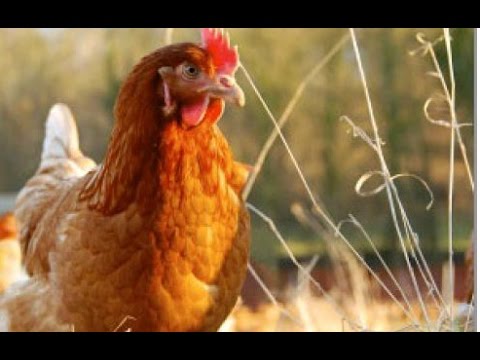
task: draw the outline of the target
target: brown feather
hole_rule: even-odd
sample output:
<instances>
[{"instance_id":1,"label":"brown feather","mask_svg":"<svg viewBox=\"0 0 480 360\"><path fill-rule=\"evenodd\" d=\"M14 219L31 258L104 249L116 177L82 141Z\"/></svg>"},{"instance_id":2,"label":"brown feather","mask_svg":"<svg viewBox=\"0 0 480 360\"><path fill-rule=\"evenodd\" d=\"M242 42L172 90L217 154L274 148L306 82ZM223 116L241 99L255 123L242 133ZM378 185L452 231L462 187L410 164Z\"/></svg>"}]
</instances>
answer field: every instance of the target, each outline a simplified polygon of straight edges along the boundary
<instances>
[{"instance_id":1,"label":"brown feather","mask_svg":"<svg viewBox=\"0 0 480 360\"><path fill-rule=\"evenodd\" d=\"M62 162L48 170L42 169L27 184L17 202L16 212L21 220L21 237L25 250L27 270L35 279L0 303L10 314L25 315L10 317L10 328L18 330L45 330L74 328L80 331L113 331L127 316L135 319L127 326L136 331L187 331L216 330L234 306L246 273L250 236L250 220L239 193L246 179L245 168L235 163L227 142L215 124L223 110L223 100L212 100L202 123L194 129L184 129L176 112L167 118L163 112L162 83L157 70L163 66L175 66L186 60L199 64L205 71L212 72L214 68L210 57L203 49L192 44L180 44L163 48L142 59L127 78L120 91L115 108L116 121L103 165L81 177L71 177ZM40 323L31 318L32 313L16 307L15 302L22 306L29 298L48 316L49 322Z\"/></svg>"}]
</instances>

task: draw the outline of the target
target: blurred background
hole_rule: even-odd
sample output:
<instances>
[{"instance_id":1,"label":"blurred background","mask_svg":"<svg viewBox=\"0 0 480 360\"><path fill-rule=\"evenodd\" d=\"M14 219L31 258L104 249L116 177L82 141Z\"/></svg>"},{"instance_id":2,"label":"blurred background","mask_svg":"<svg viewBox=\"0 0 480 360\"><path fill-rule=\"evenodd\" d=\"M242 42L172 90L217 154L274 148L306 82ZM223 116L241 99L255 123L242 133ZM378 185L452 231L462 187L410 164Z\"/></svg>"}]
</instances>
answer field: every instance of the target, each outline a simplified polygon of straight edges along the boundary
<instances>
[{"instance_id":1,"label":"blurred background","mask_svg":"<svg viewBox=\"0 0 480 360\"><path fill-rule=\"evenodd\" d=\"M15 195L38 166L44 132L44 122L50 106L58 101L69 104L77 118L82 150L98 162L102 162L113 123L112 110L120 84L135 63L143 56L164 44L167 29L0 29L0 212L11 209ZM357 34L381 136L385 143L384 152L392 174L411 173L421 176L429 185L436 199L430 211L424 210L430 199L427 191L416 181L401 179L396 182L412 223L419 236L424 253L436 275L447 258L447 214L450 129L429 124L423 113L423 106L428 97L441 92L440 81L425 74L434 69L429 56L410 56L409 51L417 48L416 33L423 32L431 41L442 34L442 29L360 29ZM338 120L344 114L371 133L367 109L351 43L347 42L307 88L283 132L315 194L337 223L353 213L365 227L381 253L392 267L406 268L393 227L384 191L373 197L360 197L355 191L355 183L365 172L380 168L375 155L365 143L353 137L347 124ZM232 42L239 45L241 60L252 76L274 115L280 116L300 81L349 30L345 29L229 29ZM334 285L329 274L331 262L325 239L292 213L292 205L310 208L307 195L282 144L277 140L248 199L272 218L301 262L318 255L315 274L327 288ZM244 109L228 108L220 124L238 160L253 164L273 126L243 75L239 71L238 78L247 95L247 105ZM296 270L279 242L264 223L252 216L254 231L252 245L252 261L270 287L280 293ZM474 60L474 29L451 29L457 92L457 111L459 122L473 122ZM454 214L454 245L457 264L461 263L473 232L473 196L460 152L456 151ZM370 247L360 232L352 227L348 239L374 268L378 265ZM198 31L194 29L173 29L172 41L199 41ZM256 304L262 296L253 280L249 278L244 301ZM462 132L469 157L473 165L473 127L463 127ZM448 106L434 103L435 117L449 121ZM437 51L440 66L447 71L446 53L442 42ZM373 180L366 187L376 187ZM460 264L456 274L463 274ZM463 286L457 285L459 297Z\"/></svg>"}]
</instances>

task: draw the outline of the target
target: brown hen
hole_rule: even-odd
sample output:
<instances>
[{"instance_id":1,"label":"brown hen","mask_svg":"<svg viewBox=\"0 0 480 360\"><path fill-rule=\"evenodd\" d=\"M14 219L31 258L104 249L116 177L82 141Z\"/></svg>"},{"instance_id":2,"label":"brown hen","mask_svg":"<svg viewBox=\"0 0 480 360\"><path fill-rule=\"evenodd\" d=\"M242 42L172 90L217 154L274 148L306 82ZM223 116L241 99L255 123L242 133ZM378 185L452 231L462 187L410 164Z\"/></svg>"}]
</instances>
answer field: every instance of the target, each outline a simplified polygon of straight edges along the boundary
<instances>
[{"instance_id":1,"label":"brown hen","mask_svg":"<svg viewBox=\"0 0 480 360\"><path fill-rule=\"evenodd\" d=\"M76 124L65 105L54 105L47 121L47 131L40 168L18 196L16 211L26 268L32 279L10 289L0 300L0 325L7 330L47 331L51 330L108 331L127 329L134 331L216 331L235 304L246 274L250 237L250 220L240 194L248 175L247 167L234 161L229 145L216 124L222 114L225 100L243 106L245 96L233 77L239 63L237 50L230 47L228 36L217 30L203 29L202 44L184 43L164 47L143 58L128 76L120 90L115 109L116 120L104 163L97 167L79 151Z\"/></svg>"},{"instance_id":2,"label":"brown hen","mask_svg":"<svg viewBox=\"0 0 480 360\"><path fill-rule=\"evenodd\" d=\"M18 240L16 224L13 214L11 212L0 215L0 293L4 292L10 285L22 277L21 258L21 252Z\"/></svg>"}]
</instances>

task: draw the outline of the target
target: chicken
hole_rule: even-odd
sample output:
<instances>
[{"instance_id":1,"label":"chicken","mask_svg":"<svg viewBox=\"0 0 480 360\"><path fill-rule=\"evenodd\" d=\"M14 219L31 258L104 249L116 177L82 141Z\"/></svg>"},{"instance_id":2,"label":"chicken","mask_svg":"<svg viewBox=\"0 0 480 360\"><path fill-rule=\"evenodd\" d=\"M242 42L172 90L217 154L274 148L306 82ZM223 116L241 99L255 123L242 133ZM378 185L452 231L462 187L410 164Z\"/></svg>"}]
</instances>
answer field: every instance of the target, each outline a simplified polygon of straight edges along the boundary
<instances>
[{"instance_id":1,"label":"chicken","mask_svg":"<svg viewBox=\"0 0 480 360\"><path fill-rule=\"evenodd\" d=\"M116 120L104 162L97 166L79 150L76 124L66 105L57 104L51 110L46 123L46 133L40 167L18 195L15 213L18 220L25 265L31 279L9 289L0 300L0 328L11 331L121 331L123 326L132 331L216 331L235 305L245 277L250 243L250 218L240 194L249 174L247 166L235 161L227 142L216 124L222 116L225 101L244 106L245 97L234 76L239 64L238 50L230 46L228 35L216 29L201 29L202 44L184 43L166 46L144 57L133 69L121 87L114 110Z\"/></svg>"},{"instance_id":2,"label":"chicken","mask_svg":"<svg viewBox=\"0 0 480 360\"><path fill-rule=\"evenodd\" d=\"M6 212L8 213L0 214L0 240L15 239L17 236L17 228L14 216L11 212Z\"/></svg>"},{"instance_id":3,"label":"chicken","mask_svg":"<svg viewBox=\"0 0 480 360\"><path fill-rule=\"evenodd\" d=\"M17 237L17 232L15 219L12 213L7 213L0 216L0 293L4 292L12 283L22 278L23 274L21 264L21 252L19 243Z\"/></svg>"}]
</instances>

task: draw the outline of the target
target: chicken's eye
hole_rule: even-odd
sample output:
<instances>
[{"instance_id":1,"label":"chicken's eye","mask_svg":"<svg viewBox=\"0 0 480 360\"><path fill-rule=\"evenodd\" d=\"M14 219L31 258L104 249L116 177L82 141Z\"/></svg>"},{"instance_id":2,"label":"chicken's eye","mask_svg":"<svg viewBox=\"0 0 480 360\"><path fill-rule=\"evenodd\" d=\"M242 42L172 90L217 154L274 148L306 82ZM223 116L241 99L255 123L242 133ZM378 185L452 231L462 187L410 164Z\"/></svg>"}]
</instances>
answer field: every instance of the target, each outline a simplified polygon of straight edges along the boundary
<instances>
[{"instance_id":1,"label":"chicken's eye","mask_svg":"<svg viewBox=\"0 0 480 360\"><path fill-rule=\"evenodd\" d=\"M194 65L187 63L183 65L183 70L182 72L185 78L186 77L188 79L195 79L199 76L200 72L199 68Z\"/></svg>"}]
</instances>

